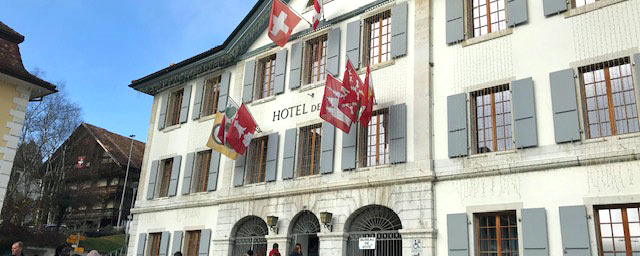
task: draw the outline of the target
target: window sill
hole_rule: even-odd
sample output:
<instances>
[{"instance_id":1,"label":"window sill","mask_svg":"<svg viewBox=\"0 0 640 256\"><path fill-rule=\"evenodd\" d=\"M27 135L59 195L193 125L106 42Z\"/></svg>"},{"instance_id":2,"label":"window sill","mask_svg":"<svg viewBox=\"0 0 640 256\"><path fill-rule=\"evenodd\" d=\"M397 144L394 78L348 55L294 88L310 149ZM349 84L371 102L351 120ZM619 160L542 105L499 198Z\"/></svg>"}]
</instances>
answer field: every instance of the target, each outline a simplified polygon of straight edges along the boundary
<instances>
[{"instance_id":1,"label":"window sill","mask_svg":"<svg viewBox=\"0 0 640 256\"><path fill-rule=\"evenodd\" d=\"M250 103L250 106L254 106L258 105L275 100L276 96L277 95L272 95L258 100L254 100L254 101Z\"/></svg>"},{"instance_id":2,"label":"window sill","mask_svg":"<svg viewBox=\"0 0 640 256\"><path fill-rule=\"evenodd\" d=\"M326 80L322 80L317 82L304 85L298 90L300 93L308 91L324 85L326 82Z\"/></svg>"},{"instance_id":3,"label":"window sill","mask_svg":"<svg viewBox=\"0 0 640 256\"><path fill-rule=\"evenodd\" d=\"M238 186L241 187L247 188L250 187L256 187L266 185L266 182L260 182L256 183L244 184L242 186Z\"/></svg>"},{"instance_id":4,"label":"window sill","mask_svg":"<svg viewBox=\"0 0 640 256\"><path fill-rule=\"evenodd\" d=\"M585 139L583 143L586 144L603 142L613 140L622 140L635 138L640 137L640 133L636 132L637 133L633 133L618 135L608 136L604 137L589 139Z\"/></svg>"},{"instance_id":5,"label":"window sill","mask_svg":"<svg viewBox=\"0 0 640 256\"><path fill-rule=\"evenodd\" d=\"M317 173L317 174L302 176L298 176L293 178L293 180L301 180L317 178L321 177L322 175L321 173Z\"/></svg>"},{"instance_id":6,"label":"window sill","mask_svg":"<svg viewBox=\"0 0 640 256\"><path fill-rule=\"evenodd\" d=\"M389 59L387 61L370 66L370 71L372 72L386 67L391 66L395 64L395 59ZM359 75L365 74L366 72L366 66L363 66L358 72Z\"/></svg>"},{"instance_id":7,"label":"window sill","mask_svg":"<svg viewBox=\"0 0 640 256\"><path fill-rule=\"evenodd\" d=\"M165 129L161 130L165 133L172 132L170 131L176 130L180 128L182 124L176 124L174 125L163 128Z\"/></svg>"},{"instance_id":8,"label":"window sill","mask_svg":"<svg viewBox=\"0 0 640 256\"><path fill-rule=\"evenodd\" d=\"M200 123L205 122L210 120L215 119L216 115L217 114L213 114L211 115L207 115L209 116L202 117L198 120Z\"/></svg>"},{"instance_id":9,"label":"window sill","mask_svg":"<svg viewBox=\"0 0 640 256\"><path fill-rule=\"evenodd\" d=\"M513 33L513 28L509 27L509 28L504 29L497 32L493 32L482 36L471 38L466 40L462 43L462 47L470 46L476 44L488 41L505 36L509 35Z\"/></svg>"},{"instance_id":10,"label":"window sill","mask_svg":"<svg viewBox=\"0 0 640 256\"><path fill-rule=\"evenodd\" d=\"M496 151L495 152L479 153L473 154L468 156L469 159L479 158L493 156L498 156L503 155L514 154L519 150L515 149L508 149L510 150Z\"/></svg>"},{"instance_id":11,"label":"window sill","mask_svg":"<svg viewBox=\"0 0 640 256\"><path fill-rule=\"evenodd\" d=\"M568 18L576 16L583 14L603 8L607 6L626 1L628 0L600 0L593 3L582 6L575 8L569 9L565 14L565 18Z\"/></svg>"}]
</instances>

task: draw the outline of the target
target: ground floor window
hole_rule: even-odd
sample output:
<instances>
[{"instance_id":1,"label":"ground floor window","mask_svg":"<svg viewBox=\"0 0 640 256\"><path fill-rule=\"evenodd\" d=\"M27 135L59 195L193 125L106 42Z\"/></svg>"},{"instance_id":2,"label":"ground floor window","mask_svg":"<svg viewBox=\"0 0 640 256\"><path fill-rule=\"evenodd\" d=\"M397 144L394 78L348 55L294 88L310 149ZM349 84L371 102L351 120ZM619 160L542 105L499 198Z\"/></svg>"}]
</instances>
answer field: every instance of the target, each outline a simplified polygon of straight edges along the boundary
<instances>
[{"instance_id":1,"label":"ground floor window","mask_svg":"<svg viewBox=\"0 0 640 256\"><path fill-rule=\"evenodd\" d=\"M148 251L147 255L152 256L158 256L160 251L161 239L162 233L150 233L149 236L149 242Z\"/></svg>"},{"instance_id":2,"label":"ground floor window","mask_svg":"<svg viewBox=\"0 0 640 256\"><path fill-rule=\"evenodd\" d=\"M249 250L253 250L253 255L260 256L265 256L267 252L267 241L265 237L268 233L268 229L266 223L260 218L256 216L248 216L239 221L237 225L234 229L234 237L233 235L234 242L232 252L232 256L241 256Z\"/></svg>"},{"instance_id":3,"label":"ground floor window","mask_svg":"<svg viewBox=\"0 0 640 256\"><path fill-rule=\"evenodd\" d=\"M184 256L198 256L200 238L201 234L201 233L200 229L195 231L187 231L186 233L183 252L184 252Z\"/></svg>"},{"instance_id":4,"label":"ground floor window","mask_svg":"<svg viewBox=\"0 0 640 256\"><path fill-rule=\"evenodd\" d=\"M626 205L628 206L610 207L597 207L597 223L599 236L600 252L600 256L631 256L640 254L640 232L639 205Z\"/></svg>"},{"instance_id":5,"label":"ground floor window","mask_svg":"<svg viewBox=\"0 0 640 256\"><path fill-rule=\"evenodd\" d=\"M518 256L518 235L516 217L516 211L504 211L504 212L475 214L475 217L477 225L477 236L478 256Z\"/></svg>"}]
</instances>

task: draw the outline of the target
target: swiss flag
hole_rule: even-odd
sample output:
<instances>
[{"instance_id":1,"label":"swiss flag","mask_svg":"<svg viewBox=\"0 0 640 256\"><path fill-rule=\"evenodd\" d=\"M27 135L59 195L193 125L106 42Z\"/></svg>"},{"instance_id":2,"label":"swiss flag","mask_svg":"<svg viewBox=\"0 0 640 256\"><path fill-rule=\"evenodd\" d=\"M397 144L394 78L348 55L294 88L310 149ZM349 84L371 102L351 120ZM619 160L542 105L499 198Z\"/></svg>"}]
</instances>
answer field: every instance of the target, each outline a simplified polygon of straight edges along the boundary
<instances>
[{"instance_id":1,"label":"swiss flag","mask_svg":"<svg viewBox=\"0 0 640 256\"><path fill-rule=\"evenodd\" d=\"M316 30L319 23L323 15L323 9L322 4L323 0L314 0L313 8L314 6L313 13L313 17L312 19L314 32Z\"/></svg>"},{"instance_id":2,"label":"swiss flag","mask_svg":"<svg viewBox=\"0 0 640 256\"><path fill-rule=\"evenodd\" d=\"M225 137L226 143L230 145L238 154L243 155L250 143L256 130L257 125L253 119L251 115L243 103L232 120L231 125Z\"/></svg>"},{"instance_id":3,"label":"swiss flag","mask_svg":"<svg viewBox=\"0 0 640 256\"><path fill-rule=\"evenodd\" d=\"M268 35L278 46L284 47L288 41L291 34L293 30L302 19L296 14L286 5L279 0L273 0L268 29Z\"/></svg>"},{"instance_id":4,"label":"swiss flag","mask_svg":"<svg viewBox=\"0 0 640 256\"><path fill-rule=\"evenodd\" d=\"M342 89L344 96L340 98L339 105L340 110L346 114L350 118L352 122L356 122L357 118L360 100L362 92L363 83L358 75L356 70L352 66L350 61L347 61L346 69L343 78Z\"/></svg>"},{"instance_id":5,"label":"swiss flag","mask_svg":"<svg viewBox=\"0 0 640 256\"><path fill-rule=\"evenodd\" d=\"M342 89L342 83L329 74L327 77L327 81L324 87L324 96L322 99L322 105L320 108L320 117L342 131L348 134L351 127L352 120L338 107L338 103L340 99L346 96L346 95Z\"/></svg>"},{"instance_id":6,"label":"swiss flag","mask_svg":"<svg viewBox=\"0 0 640 256\"><path fill-rule=\"evenodd\" d=\"M361 98L361 106L364 108L360 116L360 121L361 125L366 127L370 121L372 115L372 111L375 100L374 92L372 82L370 75L370 69L368 65L364 84L363 89L363 95Z\"/></svg>"}]
</instances>

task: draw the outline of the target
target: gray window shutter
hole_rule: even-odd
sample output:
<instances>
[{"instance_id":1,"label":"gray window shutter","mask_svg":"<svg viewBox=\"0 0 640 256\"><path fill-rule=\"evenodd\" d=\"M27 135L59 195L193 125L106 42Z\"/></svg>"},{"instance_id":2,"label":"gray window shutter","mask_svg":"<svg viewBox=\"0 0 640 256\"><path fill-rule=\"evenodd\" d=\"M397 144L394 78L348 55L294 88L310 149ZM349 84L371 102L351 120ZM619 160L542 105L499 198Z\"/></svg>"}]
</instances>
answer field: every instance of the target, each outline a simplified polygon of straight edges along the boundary
<instances>
[{"instance_id":1,"label":"gray window shutter","mask_svg":"<svg viewBox=\"0 0 640 256\"><path fill-rule=\"evenodd\" d=\"M392 58L400 57L406 55L407 51L407 18L408 6L407 2L403 2L394 6L391 10L392 23L391 34L392 32L391 49L391 54Z\"/></svg>"},{"instance_id":2,"label":"gray window shutter","mask_svg":"<svg viewBox=\"0 0 640 256\"><path fill-rule=\"evenodd\" d=\"M522 209L522 219L523 241L524 255L541 256L549 256L547 229L546 212L544 208L536 208L534 209Z\"/></svg>"},{"instance_id":3,"label":"gray window shutter","mask_svg":"<svg viewBox=\"0 0 640 256\"><path fill-rule=\"evenodd\" d=\"M198 256L207 256L209 255L209 251L211 239L211 233L212 233L211 229L204 229L202 230L201 231L201 235L199 243L199 247Z\"/></svg>"},{"instance_id":4,"label":"gray window shutter","mask_svg":"<svg viewBox=\"0 0 640 256\"><path fill-rule=\"evenodd\" d=\"M447 234L448 252L448 256L469 256L468 228L467 213L460 213L458 214L447 214Z\"/></svg>"},{"instance_id":5,"label":"gray window shutter","mask_svg":"<svg viewBox=\"0 0 640 256\"><path fill-rule=\"evenodd\" d=\"M243 103L248 103L252 101L253 100L253 96L254 82L256 65L256 61L254 60L255 61L250 61L245 63L244 75L243 86L243 96L242 94Z\"/></svg>"},{"instance_id":6,"label":"gray window shutter","mask_svg":"<svg viewBox=\"0 0 640 256\"><path fill-rule=\"evenodd\" d=\"M579 125L576 100L576 93L573 69L567 69L551 73L550 74L550 82L552 97L552 104L554 124L555 139L556 143L571 142L580 140Z\"/></svg>"},{"instance_id":7,"label":"gray window shutter","mask_svg":"<svg viewBox=\"0 0 640 256\"><path fill-rule=\"evenodd\" d=\"M188 85L184 87L181 106L179 122L183 123L187 122L188 113L190 102L192 85Z\"/></svg>"},{"instance_id":8,"label":"gray window shutter","mask_svg":"<svg viewBox=\"0 0 640 256\"><path fill-rule=\"evenodd\" d=\"M394 105L389 108L389 123L390 127L389 134L390 138L389 143L390 163L394 164L399 163L403 163L407 161L407 108L406 104L402 103L403 104Z\"/></svg>"},{"instance_id":9,"label":"gray window shutter","mask_svg":"<svg viewBox=\"0 0 640 256\"><path fill-rule=\"evenodd\" d=\"M526 79L517 80L512 82L512 97L515 138L515 148L523 148L537 146L537 126L535 109L533 79L531 78L524 78Z\"/></svg>"},{"instance_id":10,"label":"gray window shutter","mask_svg":"<svg viewBox=\"0 0 640 256\"><path fill-rule=\"evenodd\" d=\"M161 130L165 128L166 121L166 117L168 105L168 100L169 94L164 94L166 95L162 95L160 99L160 112L158 120L158 129Z\"/></svg>"},{"instance_id":11,"label":"gray window shutter","mask_svg":"<svg viewBox=\"0 0 640 256\"><path fill-rule=\"evenodd\" d=\"M186 195L190 193L192 177L193 170L195 166L194 161L195 163L195 159L196 153L194 152L190 152L192 153L188 153L186 157L185 168L183 173L182 192L183 195Z\"/></svg>"},{"instance_id":12,"label":"gray window shutter","mask_svg":"<svg viewBox=\"0 0 640 256\"><path fill-rule=\"evenodd\" d=\"M288 52L286 48L283 49L277 52L276 57L276 64L275 71L274 86L275 86L274 90L275 94L279 94L284 93L285 83L286 64L287 60L287 52Z\"/></svg>"},{"instance_id":13,"label":"gray window shutter","mask_svg":"<svg viewBox=\"0 0 640 256\"><path fill-rule=\"evenodd\" d=\"M559 208L560 218L561 234L564 254L568 256L579 256L590 255L589 235L588 235L586 210L584 206L580 205L581 206L568 206Z\"/></svg>"},{"instance_id":14,"label":"gray window shutter","mask_svg":"<svg viewBox=\"0 0 640 256\"><path fill-rule=\"evenodd\" d=\"M334 140L335 134L335 127L331 124L327 122L323 122L321 130L321 145L320 168L320 173L322 174L333 173L334 154L335 138Z\"/></svg>"},{"instance_id":15,"label":"gray window shutter","mask_svg":"<svg viewBox=\"0 0 640 256\"><path fill-rule=\"evenodd\" d=\"M147 199L149 200L154 198L155 192L155 188L157 177L158 170L159 166L159 161L157 160L153 160L151 166L149 178L147 190Z\"/></svg>"},{"instance_id":16,"label":"gray window shutter","mask_svg":"<svg viewBox=\"0 0 640 256\"><path fill-rule=\"evenodd\" d=\"M636 78L637 84L640 84L640 53L634 55L634 63L636 74Z\"/></svg>"},{"instance_id":17,"label":"gray window shutter","mask_svg":"<svg viewBox=\"0 0 640 256\"><path fill-rule=\"evenodd\" d=\"M276 131L276 133L270 134L268 138L266 166L266 178L265 176L267 182L276 180L277 166L278 147L279 143L279 135Z\"/></svg>"},{"instance_id":18,"label":"gray window shutter","mask_svg":"<svg viewBox=\"0 0 640 256\"><path fill-rule=\"evenodd\" d=\"M346 54L347 58L351 63L355 69L359 69L360 59L360 49L361 27L361 20L357 20L347 24L347 33L346 50ZM393 47L393 42L392 45Z\"/></svg>"},{"instance_id":19,"label":"gray window shutter","mask_svg":"<svg viewBox=\"0 0 640 256\"><path fill-rule=\"evenodd\" d=\"M507 26L512 27L524 23L528 20L528 13L527 0L507 0L506 12L507 22Z\"/></svg>"},{"instance_id":20,"label":"gray window shutter","mask_svg":"<svg viewBox=\"0 0 640 256\"><path fill-rule=\"evenodd\" d=\"M464 15L463 0L446 0L446 40L447 44L451 44L459 42L464 40L464 21L463 17Z\"/></svg>"},{"instance_id":21,"label":"gray window shutter","mask_svg":"<svg viewBox=\"0 0 640 256\"><path fill-rule=\"evenodd\" d=\"M467 126L467 116L466 93L459 93L461 94L452 95L447 97L447 113L448 135L448 157L454 157L464 156L468 155Z\"/></svg>"},{"instance_id":22,"label":"gray window shutter","mask_svg":"<svg viewBox=\"0 0 640 256\"><path fill-rule=\"evenodd\" d=\"M141 233L139 234L138 235L138 243L136 256L144 256L145 251L146 239L147 234L145 233Z\"/></svg>"},{"instance_id":23,"label":"gray window shutter","mask_svg":"<svg viewBox=\"0 0 640 256\"><path fill-rule=\"evenodd\" d=\"M169 248L169 246L170 232L166 231L161 233L161 239L159 251L159 256L167 256Z\"/></svg>"},{"instance_id":24,"label":"gray window shutter","mask_svg":"<svg viewBox=\"0 0 640 256\"><path fill-rule=\"evenodd\" d=\"M302 42L297 42L292 45L291 50L290 72L289 77L289 88L294 89L300 87L301 83L302 59Z\"/></svg>"},{"instance_id":25,"label":"gray window shutter","mask_svg":"<svg viewBox=\"0 0 640 256\"><path fill-rule=\"evenodd\" d=\"M172 247L171 252L170 250L169 255L173 255L174 253L178 251L182 251L182 244L183 232L181 231L175 231L173 236Z\"/></svg>"},{"instance_id":26,"label":"gray window shutter","mask_svg":"<svg viewBox=\"0 0 640 256\"><path fill-rule=\"evenodd\" d=\"M356 168L357 145L358 125L354 123L351 127L349 134L343 133L342 140L342 148L341 167L343 171L348 171Z\"/></svg>"},{"instance_id":27,"label":"gray window shutter","mask_svg":"<svg viewBox=\"0 0 640 256\"><path fill-rule=\"evenodd\" d=\"M177 193L178 180L180 171L181 160L182 156L178 155L173 158L173 163L172 168L171 177L169 185L169 189L168 196L175 196Z\"/></svg>"},{"instance_id":28,"label":"gray window shutter","mask_svg":"<svg viewBox=\"0 0 640 256\"><path fill-rule=\"evenodd\" d=\"M243 186L245 167L245 156L243 155L238 155L236 159L235 160L234 174L233 181L233 186Z\"/></svg>"},{"instance_id":29,"label":"gray window shutter","mask_svg":"<svg viewBox=\"0 0 640 256\"><path fill-rule=\"evenodd\" d=\"M565 0L543 0L543 7L544 15L547 16L558 14L567 10L567 4Z\"/></svg>"},{"instance_id":30,"label":"gray window shutter","mask_svg":"<svg viewBox=\"0 0 640 256\"><path fill-rule=\"evenodd\" d=\"M340 28L333 28L328 34L327 59L327 63L326 68L326 72L334 76L337 76L339 72L340 58L340 42L341 32Z\"/></svg>"},{"instance_id":31,"label":"gray window shutter","mask_svg":"<svg viewBox=\"0 0 640 256\"><path fill-rule=\"evenodd\" d=\"M297 133L297 128L286 129L285 138L283 152L283 163L282 178L283 180L288 179L292 179L294 175L295 165L296 140Z\"/></svg>"},{"instance_id":32,"label":"gray window shutter","mask_svg":"<svg viewBox=\"0 0 640 256\"><path fill-rule=\"evenodd\" d=\"M217 183L219 172L219 168L221 156L221 152L213 151L212 149L211 155L212 153L211 157L209 169L209 173L207 185L207 191L215 191L217 188Z\"/></svg>"},{"instance_id":33,"label":"gray window shutter","mask_svg":"<svg viewBox=\"0 0 640 256\"><path fill-rule=\"evenodd\" d=\"M194 106L192 112L192 119L197 121L200 117L202 105L202 97L204 85L204 82L198 82L195 86L195 91Z\"/></svg>"},{"instance_id":34,"label":"gray window shutter","mask_svg":"<svg viewBox=\"0 0 640 256\"><path fill-rule=\"evenodd\" d=\"M220 112L225 110L227 105L229 90L230 85L231 73L230 72L226 72L222 74L221 78L220 89L218 99L218 103L217 110Z\"/></svg>"}]
</instances>

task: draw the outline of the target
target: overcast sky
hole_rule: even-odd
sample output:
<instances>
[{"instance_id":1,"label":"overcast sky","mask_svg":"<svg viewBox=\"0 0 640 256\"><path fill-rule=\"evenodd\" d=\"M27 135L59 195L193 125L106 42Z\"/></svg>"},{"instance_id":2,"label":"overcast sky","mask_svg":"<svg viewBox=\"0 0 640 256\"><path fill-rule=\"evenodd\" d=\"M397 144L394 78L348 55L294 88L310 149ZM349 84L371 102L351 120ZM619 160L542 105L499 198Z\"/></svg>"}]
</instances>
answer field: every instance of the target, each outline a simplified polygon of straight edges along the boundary
<instances>
[{"instance_id":1,"label":"overcast sky","mask_svg":"<svg viewBox=\"0 0 640 256\"><path fill-rule=\"evenodd\" d=\"M25 40L20 46L23 61L26 69L30 71L37 67L46 72L45 79L53 83L65 82L67 91L73 101L82 107L84 121L125 136L136 133L138 140L146 141L151 109L152 97L129 88L131 80L137 79L221 44L258 0L173 0L96 1L80 0L71 1L61 0L1 0L0 5L0 20L25 36Z\"/></svg>"}]
</instances>

